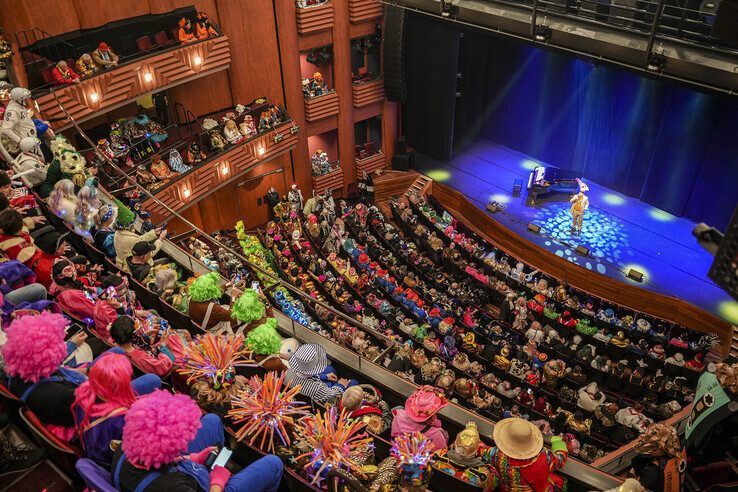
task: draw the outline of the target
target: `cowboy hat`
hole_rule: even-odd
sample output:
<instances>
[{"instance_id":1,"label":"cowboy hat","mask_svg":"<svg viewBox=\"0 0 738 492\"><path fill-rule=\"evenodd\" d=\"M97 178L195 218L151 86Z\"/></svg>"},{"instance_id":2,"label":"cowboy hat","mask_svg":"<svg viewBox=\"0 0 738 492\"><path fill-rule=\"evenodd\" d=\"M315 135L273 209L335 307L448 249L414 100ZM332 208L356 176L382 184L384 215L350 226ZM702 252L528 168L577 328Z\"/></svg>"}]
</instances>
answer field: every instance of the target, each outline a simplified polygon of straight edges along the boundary
<instances>
[{"instance_id":1,"label":"cowboy hat","mask_svg":"<svg viewBox=\"0 0 738 492\"><path fill-rule=\"evenodd\" d=\"M433 416L447 404L447 400L444 395L435 388L431 386L422 386L406 400L405 405L406 414L412 420L416 422L424 422Z\"/></svg>"},{"instance_id":2,"label":"cowboy hat","mask_svg":"<svg viewBox=\"0 0 738 492\"><path fill-rule=\"evenodd\" d=\"M513 417L501 420L494 426L493 433L493 439L498 449L507 456L514 459L519 459L523 460L532 458L538 455L543 447L543 436L540 430L535 425L528 421L520 418Z\"/></svg>"}]
</instances>

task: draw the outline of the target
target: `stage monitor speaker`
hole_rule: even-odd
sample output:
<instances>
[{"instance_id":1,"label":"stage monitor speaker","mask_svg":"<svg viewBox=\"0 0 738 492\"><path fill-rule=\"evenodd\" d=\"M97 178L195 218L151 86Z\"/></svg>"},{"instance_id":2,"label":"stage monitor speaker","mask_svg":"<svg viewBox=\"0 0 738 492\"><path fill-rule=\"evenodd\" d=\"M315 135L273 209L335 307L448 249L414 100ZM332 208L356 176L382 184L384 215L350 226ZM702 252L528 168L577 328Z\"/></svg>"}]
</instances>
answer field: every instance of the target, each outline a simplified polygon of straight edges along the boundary
<instances>
[{"instance_id":1,"label":"stage monitor speaker","mask_svg":"<svg viewBox=\"0 0 738 492\"><path fill-rule=\"evenodd\" d=\"M582 245L578 245L575 249L576 253L582 256L588 256L590 251L587 247Z\"/></svg>"},{"instance_id":2,"label":"stage monitor speaker","mask_svg":"<svg viewBox=\"0 0 738 492\"><path fill-rule=\"evenodd\" d=\"M643 280L643 273L634 269L630 268L626 276L638 282L642 282Z\"/></svg>"},{"instance_id":3,"label":"stage monitor speaker","mask_svg":"<svg viewBox=\"0 0 738 492\"><path fill-rule=\"evenodd\" d=\"M541 228L541 227L533 223L529 223L527 226L527 229L535 234L540 234Z\"/></svg>"},{"instance_id":4,"label":"stage monitor speaker","mask_svg":"<svg viewBox=\"0 0 738 492\"><path fill-rule=\"evenodd\" d=\"M735 299L738 301L738 206L734 211L730 222L721 241L708 275L715 283L723 289Z\"/></svg>"},{"instance_id":5,"label":"stage monitor speaker","mask_svg":"<svg viewBox=\"0 0 738 492\"><path fill-rule=\"evenodd\" d=\"M385 9L385 20L382 32L382 57L384 89L386 98L391 101L404 103L407 95L405 65L406 50L405 35L405 26L406 18L405 9L388 5Z\"/></svg>"},{"instance_id":6,"label":"stage monitor speaker","mask_svg":"<svg viewBox=\"0 0 738 492\"><path fill-rule=\"evenodd\" d=\"M712 36L718 40L720 44L734 48L738 48L738 16L738 0L722 0L719 4L715 18L712 31Z\"/></svg>"},{"instance_id":7,"label":"stage monitor speaker","mask_svg":"<svg viewBox=\"0 0 738 492\"><path fill-rule=\"evenodd\" d=\"M408 171L410 166L410 162L412 158L411 154L404 153L406 154L394 154L392 162L392 169L398 171Z\"/></svg>"}]
</instances>

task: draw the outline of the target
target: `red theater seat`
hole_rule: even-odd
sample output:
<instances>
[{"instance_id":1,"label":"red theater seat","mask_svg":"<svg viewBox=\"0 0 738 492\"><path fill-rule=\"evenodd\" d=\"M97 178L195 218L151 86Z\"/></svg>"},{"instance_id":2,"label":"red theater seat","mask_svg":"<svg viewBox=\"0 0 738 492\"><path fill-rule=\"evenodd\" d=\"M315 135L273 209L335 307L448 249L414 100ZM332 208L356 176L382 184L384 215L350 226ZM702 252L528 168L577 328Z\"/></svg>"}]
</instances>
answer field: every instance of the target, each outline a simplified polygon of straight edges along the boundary
<instances>
[{"instance_id":1,"label":"red theater seat","mask_svg":"<svg viewBox=\"0 0 738 492\"><path fill-rule=\"evenodd\" d=\"M32 411L26 408L20 408L19 411L20 416L29 428L41 441L54 449L63 453L70 454L77 456L82 456L81 450L61 440L48 430L45 426Z\"/></svg>"},{"instance_id":2,"label":"red theater seat","mask_svg":"<svg viewBox=\"0 0 738 492\"><path fill-rule=\"evenodd\" d=\"M154 39L157 46L163 46L171 44L173 42L167 35L164 31L159 31L154 35Z\"/></svg>"},{"instance_id":3,"label":"red theater seat","mask_svg":"<svg viewBox=\"0 0 738 492\"><path fill-rule=\"evenodd\" d=\"M153 46L152 42L148 35L146 35L136 39L136 43L139 50L140 51L146 51L150 50Z\"/></svg>"}]
</instances>

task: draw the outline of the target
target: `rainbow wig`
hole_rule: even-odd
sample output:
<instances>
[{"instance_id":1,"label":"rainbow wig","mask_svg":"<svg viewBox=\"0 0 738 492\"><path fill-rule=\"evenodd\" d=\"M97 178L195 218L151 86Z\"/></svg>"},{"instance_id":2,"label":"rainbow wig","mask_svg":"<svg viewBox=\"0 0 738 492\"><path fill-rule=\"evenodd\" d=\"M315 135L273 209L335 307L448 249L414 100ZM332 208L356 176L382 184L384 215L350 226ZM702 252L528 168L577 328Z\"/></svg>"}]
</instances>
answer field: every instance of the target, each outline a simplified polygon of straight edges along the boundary
<instances>
[{"instance_id":1,"label":"rainbow wig","mask_svg":"<svg viewBox=\"0 0 738 492\"><path fill-rule=\"evenodd\" d=\"M126 414L122 438L122 448L130 462L148 469L155 468L171 463L187 449L188 444L195 436L201 425L200 419L202 412L193 399L183 394L172 394L163 390L157 390L148 395L143 396L134 402Z\"/></svg>"},{"instance_id":2,"label":"rainbow wig","mask_svg":"<svg viewBox=\"0 0 738 492\"><path fill-rule=\"evenodd\" d=\"M261 301L257 292L252 289L246 289L231 307L231 317L236 319L243 323L250 323L264 317L266 313L265 306Z\"/></svg>"},{"instance_id":3,"label":"rainbow wig","mask_svg":"<svg viewBox=\"0 0 738 492\"><path fill-rule=\"evenodd\" d=\"M269 355L279 353L281 346L282 340L276 329L277 325L277 320L270 317L267 321L249 332L246 339L246 344L251 347L254 353L260 355Z\"/></svg>"},{"instance_id":4,"label":"rainbow wig","mask_svg":"<svg viewBox=\"0 0 738 492\"><path fill-rule=\"evenodd\" d=\"M190 285L188 290L191 300L198 302L204 302L218 299L223 295L223 291L219 285L219 274L216 272L212 272L199 277Z\"/></svg>"},{"instance_id":5,"label":"rainbow wig","mask_svg":"<svg viewBox=\"0 0 738 492\"><path fill-rule=\"evenodd\" d=\"M5 372L12 376L16 376L27 382L37 382L41 379L52 375L68 354L65 342L65 329L69 322L63 315L46 312L36 315L28 315L14 320L6 330L7 340L1 349L5 364Z\"/></svg>"}]
</instances>

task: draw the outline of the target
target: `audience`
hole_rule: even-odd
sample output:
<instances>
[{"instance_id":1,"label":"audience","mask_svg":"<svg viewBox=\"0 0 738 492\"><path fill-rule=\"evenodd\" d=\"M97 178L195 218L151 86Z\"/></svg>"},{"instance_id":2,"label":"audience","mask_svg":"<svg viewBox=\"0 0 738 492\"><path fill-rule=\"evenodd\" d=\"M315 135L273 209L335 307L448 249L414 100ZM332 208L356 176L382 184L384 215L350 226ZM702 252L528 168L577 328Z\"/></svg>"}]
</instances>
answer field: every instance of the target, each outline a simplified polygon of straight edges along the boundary
<instances>
[{"instance_id":1,"label":"audience","mask_svg":"<svg viewBox=\"0 0 738 492\"><path fill-rule=\"evenodd\" d=\"M102 70L117 67L118 65L119 58L108 45L106 42L100 42L97 49L92 52L91 56L94 63L98 68L98 70Z\"/></svg>"},{"instance_id":2,"label":"audience","mask_svg":"<svg viewBox=\"0 0 738 492\"><path fill-rule=\"evenodd\" d=\"M89 53L83 53L80 57L75 64L76 70L80 77L85 77L93 75L98 71L98 67Z\"/></svg>"},{"instance_id":3,"label":"audience","mask_svg":"<svg viewBox=\"0 0 738 492\"><path fill-rule=\"evenodd\" d=\"M68 65L66 61L63 60L58 62L54 68L51 73L53 78L56 85L65 85L79 83L80 81L80 76L70 67Z\"/></svg>"},{"instance_id":4,"label":"audience","mask_svg":"<svg viewBox=\"0 0 738 492\"><path fill-rule=\"evenodd\" d=\"M391 431L392 437L416 432L420 432L434 444L435 449L446 449L448 444L448 434L442 427L441 421L437 418L437 413L447 404L447 400L443 392L432 386L422 386L417 390L406 400L404 408L396 408L392 411L393 417Z\"/></svg>"},{"instance_id":5,"label":"audience","mask_svg":"<svg viewBox=\"0 0 738 492\"><path fill-rule=\"evenodd\" d=\"M286 374L286 381L293 385L301 385L300 392L315 401L322 404L331 403L336 403L350 383L347 379L337 377L335 373L331 373L330 381L321 380L321 376L328 366L327 355L324 348L314 343L308 343L300 346L292 355L289 360L289 368Z\"/></svg>"},{"instance_id":6,"label":"audience","mask_svg":"<svg viewBox=\"0 0 738 492\"><path fill-rule=\"evenodd\" d=\"M110 337L116 346L120 347L131 360L134 365L146 372L161 376L166 375L171 369L175 358L166 345L168 334L164 334L155 347L150 347L147 341L143 339L141 331L135 325L140 322L129 316L119 316L112 324L110 330Z\"/></svg>"}]
</instances>

